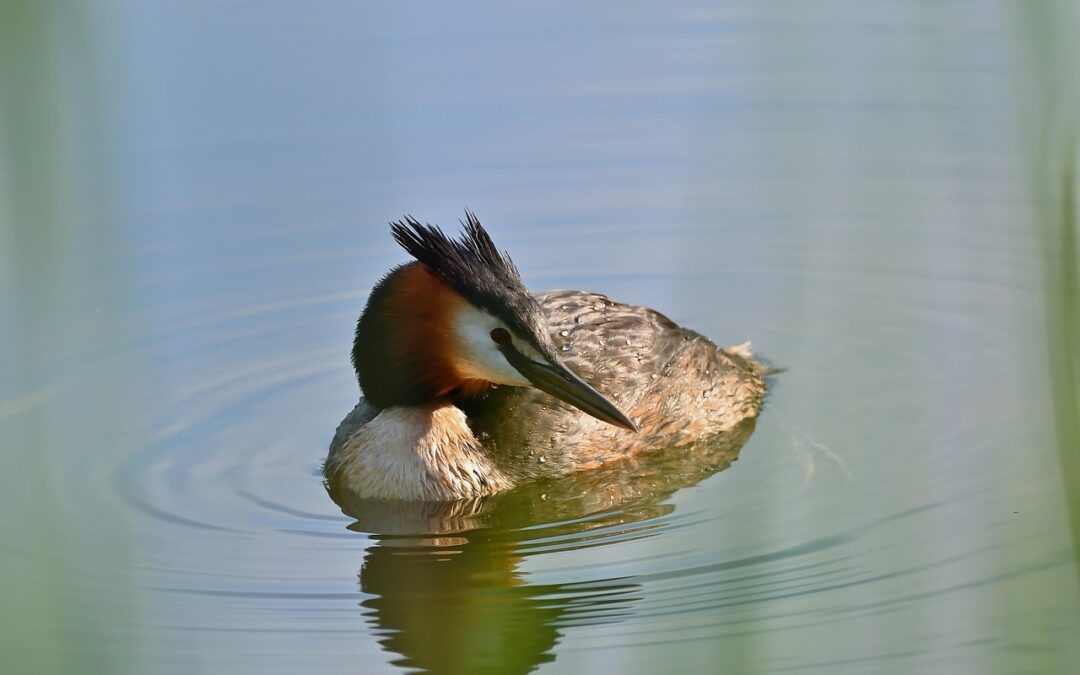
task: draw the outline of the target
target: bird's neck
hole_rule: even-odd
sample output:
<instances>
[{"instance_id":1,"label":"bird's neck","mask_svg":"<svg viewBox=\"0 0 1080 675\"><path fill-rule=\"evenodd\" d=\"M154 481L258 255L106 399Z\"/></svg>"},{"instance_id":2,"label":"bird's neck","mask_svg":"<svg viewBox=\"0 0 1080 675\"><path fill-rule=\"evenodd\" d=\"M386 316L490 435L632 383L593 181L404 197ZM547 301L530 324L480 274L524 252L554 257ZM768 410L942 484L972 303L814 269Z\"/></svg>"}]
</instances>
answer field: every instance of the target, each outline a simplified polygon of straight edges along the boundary
<instances>
[{"instance_id":1,"label":"bird's neck","mask_svg":"<svg viewBox=\"0 0 1080 675\"><path fill-rule=\"evenodd\" d=\"M446 400L457 395L483 389L486 384L462 376L453 360L451 325L464 300L446 284L419 263L411 263L394 269L374 288L357 325L352 358L365 399L380 409L396 406L413 406Z\"/></svg>"}]
</instances>

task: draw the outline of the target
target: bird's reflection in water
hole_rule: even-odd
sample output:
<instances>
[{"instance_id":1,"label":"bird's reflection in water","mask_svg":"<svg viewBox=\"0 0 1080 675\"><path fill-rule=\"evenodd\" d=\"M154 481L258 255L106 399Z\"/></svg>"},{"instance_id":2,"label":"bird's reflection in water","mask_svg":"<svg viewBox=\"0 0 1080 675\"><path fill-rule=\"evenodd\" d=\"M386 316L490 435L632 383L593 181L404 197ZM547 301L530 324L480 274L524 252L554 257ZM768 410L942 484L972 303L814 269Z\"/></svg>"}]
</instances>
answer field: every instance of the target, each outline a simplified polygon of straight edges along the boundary
<instances>
[{"instance_id":1,"label":"bird's reflection in water","mask_svg":"<svg viewBox=\"0 0 1080 675\"><path fill-rule=\"evenodd\" d=\"M635 457L592 471L538 483L483 499L445 503L357 501L339 501L345 513L357 519L349 529L373 534L376 544L368 549L359 574L361 591L372 596L361 604L386 650L400 655L397 666L437 673L524 673L555 659L553 649L563 633L576 625L618 621L632 614L638 586L632 577L549 584L531 583L517 568L526 557L547 552L573 550L655 535L663 531L664 523L656 518L673 512L674 506L662 502L676 490L695 484L732 464L755 426L751 419L707 443Z\"/></svg>"}]
</instances>

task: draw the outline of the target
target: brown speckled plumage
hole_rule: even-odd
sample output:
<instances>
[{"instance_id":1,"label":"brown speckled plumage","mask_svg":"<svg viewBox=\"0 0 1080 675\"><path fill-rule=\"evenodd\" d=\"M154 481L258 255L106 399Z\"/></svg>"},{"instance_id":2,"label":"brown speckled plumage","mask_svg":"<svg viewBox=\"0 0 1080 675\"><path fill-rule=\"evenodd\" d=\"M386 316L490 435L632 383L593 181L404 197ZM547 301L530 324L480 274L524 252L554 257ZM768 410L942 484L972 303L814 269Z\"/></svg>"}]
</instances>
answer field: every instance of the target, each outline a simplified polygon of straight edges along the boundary
<instances>
[{"instance_id":1,"label":"brown speckled plumage","mask_svg":"<svg viewBox=\"0 0 1080 675\"><path fill-rule=\"evenodd\" d=\"M684 446L730 429L741 421L759 414L765 391L761 366L736 350L722 350L700 334L680 327L656 311L613 301L602 295L575 291L552 291L536 296L547 318L553 339L565 364L619 406L641 428L638 433L623 430L589 416L533 388L497 387L480 397L457 401L469 418L471 427L506 473L526 479L560 475L592 467L649 449Z\"/></svg>"}]
</instances>

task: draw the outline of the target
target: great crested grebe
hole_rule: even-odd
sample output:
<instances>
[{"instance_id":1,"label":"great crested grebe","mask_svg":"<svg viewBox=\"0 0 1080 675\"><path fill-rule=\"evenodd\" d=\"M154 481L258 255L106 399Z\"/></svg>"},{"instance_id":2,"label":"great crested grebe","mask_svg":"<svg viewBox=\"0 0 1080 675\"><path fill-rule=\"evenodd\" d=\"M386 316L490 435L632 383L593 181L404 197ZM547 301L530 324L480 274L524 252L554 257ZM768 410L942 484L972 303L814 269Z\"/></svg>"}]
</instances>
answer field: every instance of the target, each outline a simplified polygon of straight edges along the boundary
<instances>
[{"instance_id":1,"label":"great crested grebe","mask_svg":"<svg viewBox=\"0 0 1080 675\"><path fill-rule=\"evenodd\" d=\"M576 291L529 292L509 256L498 250L475 216L467 210L463 236L456 240L410 217L390 225L395 240L417 260L394 268L375 286L358 321L352 355L363 398L339 425L324 466L327 487L334 497L444 501L486 496L527 482L591 468L650 449L685 446L721 434L758 415L765 395L764 367L753 360L747 346L720 349L702 335L679 326L652 309L617 303L602 295Z\"/></svg>"}]
</instances>

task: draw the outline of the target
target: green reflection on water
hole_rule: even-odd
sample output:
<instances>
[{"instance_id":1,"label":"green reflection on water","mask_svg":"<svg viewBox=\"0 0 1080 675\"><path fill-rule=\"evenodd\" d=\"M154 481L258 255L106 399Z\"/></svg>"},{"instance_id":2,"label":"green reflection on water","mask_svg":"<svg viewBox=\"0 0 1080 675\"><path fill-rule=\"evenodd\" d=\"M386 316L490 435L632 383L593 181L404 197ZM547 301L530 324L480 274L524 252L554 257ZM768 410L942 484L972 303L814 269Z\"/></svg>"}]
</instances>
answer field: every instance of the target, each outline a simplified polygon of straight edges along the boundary
<instances>
[{"instance_id":1,"label":"green reflection on water","mask_svg":"<svg viewBox=\"0 0 1080 675\"><path fill-rule=\"evenodd\" d=\"M530 583L519 569L527 555L580 550L618 540L623 541L663 535L666 527L656 520L674 509L664 501L681 488L692 486L731 465L755 428L752 418L708 442L612 464L590 472L540 482L489 498L441 504L362 500L342 503L343 509L358 519L349 529L378 533L378 543L368 549L359 575L361 590L374 596L362 603L384 648L401 656L397 664L434 673L524 673L556 659L553 650L564 632L575 626L616 622L633 614L643 579L619 576L576 583ZM763 561L728 561L724 569ZM683 574L707 576L706 570L683 570Z\"/></svg>"}]
</instances>

